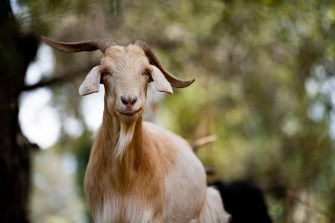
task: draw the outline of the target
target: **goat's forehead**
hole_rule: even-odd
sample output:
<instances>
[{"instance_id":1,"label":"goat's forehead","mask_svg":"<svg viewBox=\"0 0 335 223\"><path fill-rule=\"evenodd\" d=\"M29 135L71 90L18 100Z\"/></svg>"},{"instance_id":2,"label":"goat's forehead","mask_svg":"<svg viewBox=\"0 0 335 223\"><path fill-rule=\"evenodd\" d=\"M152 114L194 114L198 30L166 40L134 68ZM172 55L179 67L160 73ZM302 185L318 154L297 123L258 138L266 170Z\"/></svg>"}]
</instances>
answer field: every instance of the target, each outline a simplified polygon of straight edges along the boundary
<instances>
[{"instance_id":1,"label":"goat's forehead","mask_svg":"<svg viewBox=\"0 0 335 223\"><path fill-rule=\"evenodd\" d=\"M139 47L131 44L125 47L121 46L113 46L106 50L104 59L102 60L110 60L117 64L120 64L128 62L133 62L144 63L148 62L148 60L143 50Z\"/></svg>"},{"instance_id":2,"label":"goat's forehead","mask_svg":"<svg viewBox=\"0 0 335 223\"><path fill-rule=\"evenodd\" d=\"M101 64L100 71L107 71L111 73L118 74L124 74L125 71L127 75L132 74L136 74L143 71L142 70L150 63L144 52L141 48L135 45L129 45L125 47L121 46L113 46L106 50L105 55L101 60Z\"/></svg>"}]
</instances>

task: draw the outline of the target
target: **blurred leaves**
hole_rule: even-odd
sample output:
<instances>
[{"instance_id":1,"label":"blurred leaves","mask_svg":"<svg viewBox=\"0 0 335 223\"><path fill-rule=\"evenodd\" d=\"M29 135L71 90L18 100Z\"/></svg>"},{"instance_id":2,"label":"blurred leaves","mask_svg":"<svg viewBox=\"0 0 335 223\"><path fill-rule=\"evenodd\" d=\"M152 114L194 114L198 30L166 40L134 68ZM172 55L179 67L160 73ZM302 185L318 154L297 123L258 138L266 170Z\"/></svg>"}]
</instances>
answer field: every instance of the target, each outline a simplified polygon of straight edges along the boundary
<instances>
[{"instance_id":1,"label":"blurred leaves","mask_svg":"<svg viewBox=\"0 0 335 223\"><path fill-rule=\"evenodd\" d=\"M335 69L335 2L330 0L318 1L314 0L302 1L241 1L217 0L208 2L199 0L189 1L125 1L116 0L102 1L45 1L36 0L26 2L27 12L17 16L23 24L27 21L32 23L32 28L35 32L64 40L78 41L83 39L111 37L121 43L127 43L134 39L143 39L151 45L164 65L173 73L185 79L196 78L196 83L186 89L176 90L174 95L165 97L158 109L157 121L191 141L205 135L214 134L218 136L217 142L200 151L198 155L206 165L215 167L219 177L227 180L246 178L261 186L267 193L271 208L272 217L276 222L293 219L294 211L302 207L309 211L321 222L330 222L329 217L299 203L294 203L294 198L287 196L288 192L293 189L299 194L308 193L315 206L319 206L328 213L335 213L335 202L333 196L335 191L334 166L334 109L335 95L333 90ZM81 120L77 97L73 92L77 92L78 82L71 82L62 87L55 89L55 105L65 117L70 114ZM86 63L97 63L99 54L88 54L66 55L55 52L57 60L56 71L83 67ZM287 207L287 199L292 199L293 206ZM302 217L298 222L311 222Z\"/></svg>"}]
</instances>

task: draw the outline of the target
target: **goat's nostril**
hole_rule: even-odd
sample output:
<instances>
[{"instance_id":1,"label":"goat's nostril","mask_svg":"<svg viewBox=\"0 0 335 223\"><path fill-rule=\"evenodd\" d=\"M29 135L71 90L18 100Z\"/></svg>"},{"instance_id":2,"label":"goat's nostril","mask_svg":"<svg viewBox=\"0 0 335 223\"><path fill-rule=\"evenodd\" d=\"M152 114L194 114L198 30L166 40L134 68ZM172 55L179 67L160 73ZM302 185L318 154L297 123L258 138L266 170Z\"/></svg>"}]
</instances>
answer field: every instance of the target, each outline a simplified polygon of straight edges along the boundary
<instances>
[{"instance_id":1,"label":"goat's nostril","mask_svg":"<svg viewBox=\"0 0 335 223\"><path fill-rule=\"evenodd\" d=\"M137 97L131 97L121 96L121 100L123 104L127 106L131 106L135 104L137 100Z\"/></svg>"},{"instance_id":2,"label":"goat's nostril","mask_svg":"<svg viewBox=\"0 0 335 223\"><path fill-rule=\"evenodd\" d=\"M122 96L121 95L121 99L122 103L126 105L127 103L128 105L128 101L126 97Z\"/></svg>"},{"instance_id":3,"label":"goat's nostril","mask_svg":"<svg viewBox=\"0 0 335 223\"><path fill-rule=\"evenodd\" d=\"M135 96L133 99L132 97L131 104L132 105L134 105L136 103L137 99Z\"/></svg>"}]
</instances>

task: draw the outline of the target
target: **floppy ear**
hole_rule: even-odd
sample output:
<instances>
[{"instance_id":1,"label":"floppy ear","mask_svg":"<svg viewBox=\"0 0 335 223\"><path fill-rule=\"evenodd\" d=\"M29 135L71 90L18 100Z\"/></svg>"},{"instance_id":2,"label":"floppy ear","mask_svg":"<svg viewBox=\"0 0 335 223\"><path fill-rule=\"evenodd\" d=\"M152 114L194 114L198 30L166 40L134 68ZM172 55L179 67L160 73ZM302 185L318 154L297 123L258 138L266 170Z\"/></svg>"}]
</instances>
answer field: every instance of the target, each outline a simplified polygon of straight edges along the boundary
<instances>
[{"instance_id":1,"label":"floppy ear","mask_svg":"<svg viewBox=\"0 0 335 223\"><path fill-rule=\"evenodd\" d=\"M94 93L99 91L100 79L101 76L100 71L100 66L96 66L92 68L79 88L79 94L82 96L88 95L89 94Z\"/></svg>"},{"instance_id":2,"label":"floppy ear","mask_svg":"<svg viewBox=\"0 0 335 223\"><path fill-rule=\"evenodd\" d=\"M171 94L173 94L173 91L171 85L167 80L164 75L156 66L152 65L150 65L151 75L152 78L156 89L157 91L164 92Z\"/></svg>"}]
</instances>

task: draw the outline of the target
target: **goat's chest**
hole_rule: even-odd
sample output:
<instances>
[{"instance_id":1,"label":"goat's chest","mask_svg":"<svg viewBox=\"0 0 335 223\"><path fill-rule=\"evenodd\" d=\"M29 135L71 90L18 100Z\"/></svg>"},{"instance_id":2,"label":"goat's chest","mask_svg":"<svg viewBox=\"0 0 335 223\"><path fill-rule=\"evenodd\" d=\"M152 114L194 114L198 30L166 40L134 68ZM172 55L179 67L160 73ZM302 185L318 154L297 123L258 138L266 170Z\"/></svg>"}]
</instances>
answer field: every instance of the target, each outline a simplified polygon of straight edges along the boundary
<instances>
[{"instance_id":1,"label":"goat's chest","mask_svg":"<svg viewBox=\"0 0 335 223\"><path fill-rule=\"evenodd\" d=\"M158 189L157 185L151 185L156 180L152 179L142 179L130 182L131 185L124 185L126 188L120 188L121 185L116 185L109 181L97 188L96 185L86 185L86 194L94 220L98 223L120 222L139 223L145 223L150 222L154 219L162 216L164 199L164 193L162 188ZM106 179L105 175L102 179Z\"/></svg>"}]
</instances>

